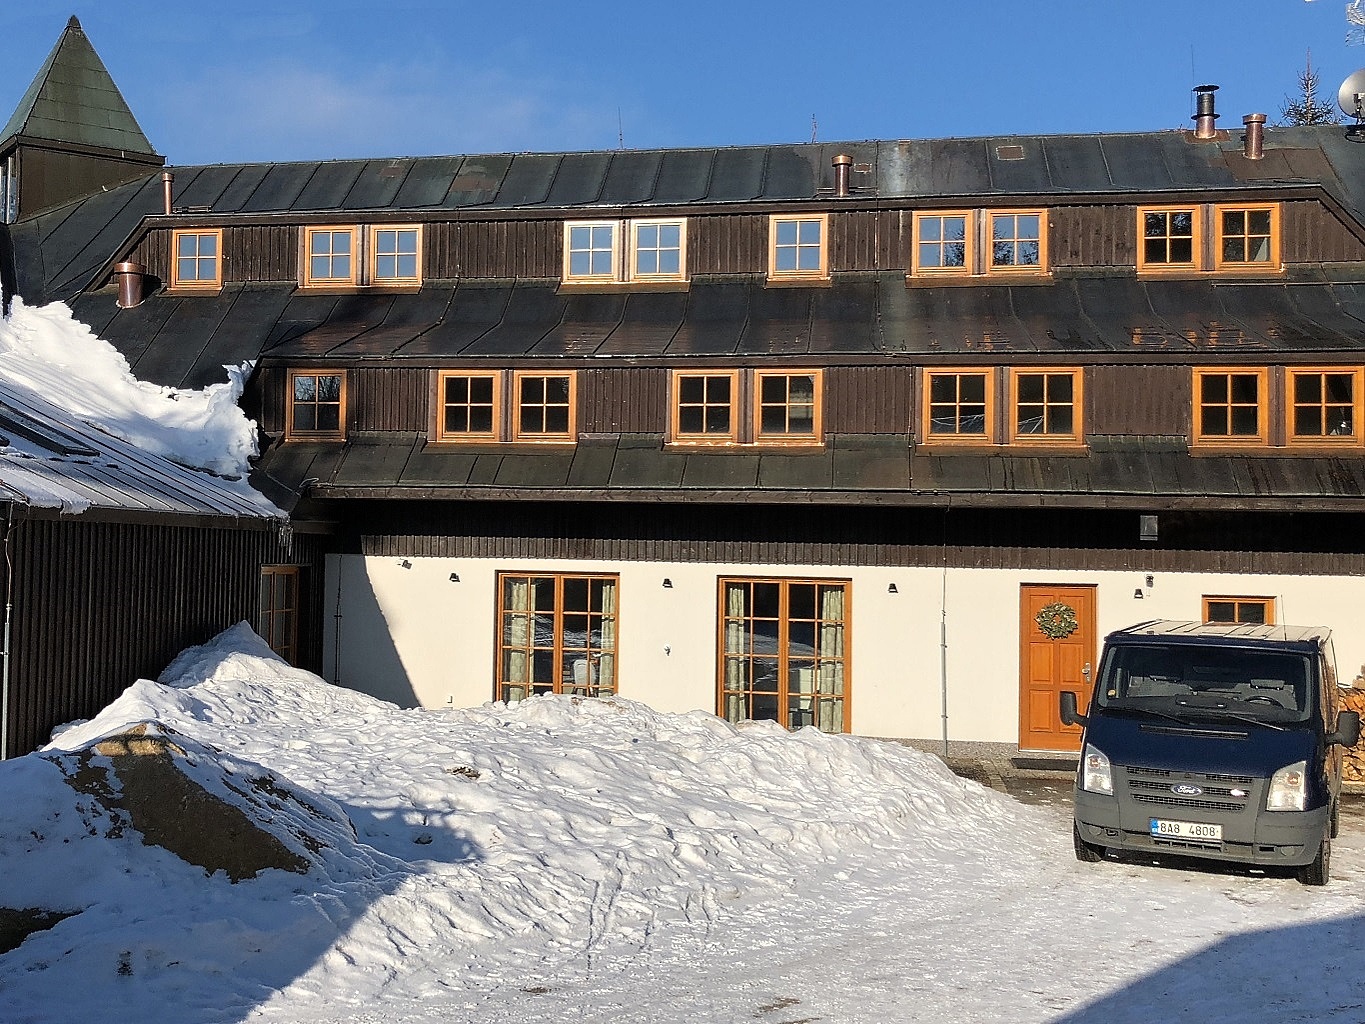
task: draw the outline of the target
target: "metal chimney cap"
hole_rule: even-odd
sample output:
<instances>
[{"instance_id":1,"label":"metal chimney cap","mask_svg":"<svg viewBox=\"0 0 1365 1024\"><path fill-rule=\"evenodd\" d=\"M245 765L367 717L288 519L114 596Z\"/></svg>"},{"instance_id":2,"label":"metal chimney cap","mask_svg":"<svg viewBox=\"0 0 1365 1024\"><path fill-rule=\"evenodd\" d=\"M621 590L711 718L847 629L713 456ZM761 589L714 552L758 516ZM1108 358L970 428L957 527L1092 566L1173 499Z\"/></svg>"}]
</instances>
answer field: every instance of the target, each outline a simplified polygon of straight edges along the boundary
<instances>
[{"instance_id":1,"label":"metal chimney cap","mask_svg":"<svg viewBox=\"0 0 1365 1024\"><path fill-rule=\"evenodd\" d=\"M832 157L832 165L836 167L841 166L848 166L853 164L854 158L850 155L841 153Z\"/></svg>"},{"instance_id":2,"label":"metal chimney cap","mask_svg":"<svg viewBox=\"0 0 1365 1024\"><path fill-rule=\"evenodd\" d=\"M1252 113L1243 116L1243 123L1246 124L1258 123L1263 124L1267 121L1267 115L1264 113Z\"/></svg>"},{"instance_id":3,"label":"metal chimney cap","mask_svg":"<svg viewBox=\"0 0 1365 1024\"><path fill-rule=\"evenodd\" d=\"M113 273L120 274L145 274L146 268L143 264L133 261L125 261L114 265L113 269Z\"/></svg>"}]
</instances>

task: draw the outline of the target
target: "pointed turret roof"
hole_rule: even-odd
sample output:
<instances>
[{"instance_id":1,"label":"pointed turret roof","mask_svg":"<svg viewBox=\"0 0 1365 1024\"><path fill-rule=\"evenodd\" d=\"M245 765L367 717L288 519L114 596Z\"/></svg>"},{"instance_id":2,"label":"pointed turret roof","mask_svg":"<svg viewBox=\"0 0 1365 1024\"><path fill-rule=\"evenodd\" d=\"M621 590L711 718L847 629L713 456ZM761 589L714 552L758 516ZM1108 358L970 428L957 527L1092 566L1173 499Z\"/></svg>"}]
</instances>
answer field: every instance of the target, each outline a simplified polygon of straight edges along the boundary
<instances>
[{"instance_id":1,"label":"pointed turret roof","mask_svg":"<svg viewBox=\"0 0 1365 1024\"><path fill-rule=\"evenodd\" d=\"M87 148L157 156L105 66L90 43L76 17L72 16L0 135L0 150L17 136Z\"/></svg>"}]
</instances>

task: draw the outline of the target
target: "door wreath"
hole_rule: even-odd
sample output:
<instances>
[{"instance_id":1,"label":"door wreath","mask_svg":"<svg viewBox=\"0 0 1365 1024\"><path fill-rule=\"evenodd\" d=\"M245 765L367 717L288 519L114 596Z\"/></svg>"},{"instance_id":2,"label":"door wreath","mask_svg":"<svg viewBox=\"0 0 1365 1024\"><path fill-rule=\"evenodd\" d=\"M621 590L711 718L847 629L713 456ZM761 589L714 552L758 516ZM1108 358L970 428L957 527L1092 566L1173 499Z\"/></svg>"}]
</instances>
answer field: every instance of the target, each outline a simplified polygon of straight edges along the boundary
<instances>
[{"instance_id":1,"label":"door wreath","mask_svg":"<svg viewBox=\"0 0 1365 1024\"><path fill-rule=\"evenodd\" d=\"M1068 637L1078 629L1079 625L1074 608L1062 602L1053 602L1043 607L1038 613L1035 620L1041 631L1051 639L1056 640Z\"/></svg>"}]
</instances>

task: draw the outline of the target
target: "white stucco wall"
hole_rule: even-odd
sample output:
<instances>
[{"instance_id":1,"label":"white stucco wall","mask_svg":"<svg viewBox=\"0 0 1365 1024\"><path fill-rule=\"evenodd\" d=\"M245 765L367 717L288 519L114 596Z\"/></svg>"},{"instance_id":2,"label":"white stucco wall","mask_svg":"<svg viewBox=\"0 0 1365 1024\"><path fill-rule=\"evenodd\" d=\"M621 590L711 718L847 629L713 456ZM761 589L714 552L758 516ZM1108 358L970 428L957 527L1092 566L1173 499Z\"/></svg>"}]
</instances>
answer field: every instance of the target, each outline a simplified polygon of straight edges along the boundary
<instances>
[{"instance_id":1,"label":"white stucco wall","mask_svg":"<svg viewBox=\"0 0 1365 1024\"><path fill-rule=\"evenodd\" d=\"M863 735L931 739L942 736L943 663L939 627L946 593L946 673L949 739L1013 743L1018 741L1020 587L1025 584L1096 585L1098 636L1148 618L1199 618L1203 595L1274 596L1277 622L1329 625L1334 631L1340 671L1346 682L1362 670L1365 640L1355 622L1365 603L1365 578L1158 573L1148 589L1145 573L952 569L946 577L937 569L603 562L574 560L494 560L337 556L327 560L326 678L400 703L427 707L474 706L493 697L497 572L616 572L620 576L619 693L665 711L716 710L717 579L726 576L851 579L851 729Z\"/></svg>"}]
</instances>

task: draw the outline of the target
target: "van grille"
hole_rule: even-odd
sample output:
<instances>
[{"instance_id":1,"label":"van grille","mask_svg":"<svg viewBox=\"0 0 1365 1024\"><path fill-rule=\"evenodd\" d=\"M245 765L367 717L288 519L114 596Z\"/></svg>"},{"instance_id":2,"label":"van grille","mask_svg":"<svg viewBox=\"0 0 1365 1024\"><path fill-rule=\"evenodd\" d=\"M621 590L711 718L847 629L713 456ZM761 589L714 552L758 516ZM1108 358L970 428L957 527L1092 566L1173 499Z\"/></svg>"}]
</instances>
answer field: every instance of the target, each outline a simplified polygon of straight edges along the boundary
<instances>
[{"instance_id":1,"label":"van grille","mask_svg":"<svg viewBox=\"0 0 1365 1024\"><path fill-rule=\"evenodd\" d=\"M1250 803L1254 778L1243 776L1176 772L1139 766L1126 766L1122 770L1126 778L1128 792L1133 802L1143 805L1193 811L1214 811L1226 814L1241 814ZM1203 792L1196 796L1182 796L1172 792L1172 785L1186 783L1199 787ZM1233 795L1233 788L1243 789L1242 795Z\"/></svg>"}]
</instances>

